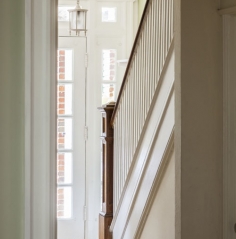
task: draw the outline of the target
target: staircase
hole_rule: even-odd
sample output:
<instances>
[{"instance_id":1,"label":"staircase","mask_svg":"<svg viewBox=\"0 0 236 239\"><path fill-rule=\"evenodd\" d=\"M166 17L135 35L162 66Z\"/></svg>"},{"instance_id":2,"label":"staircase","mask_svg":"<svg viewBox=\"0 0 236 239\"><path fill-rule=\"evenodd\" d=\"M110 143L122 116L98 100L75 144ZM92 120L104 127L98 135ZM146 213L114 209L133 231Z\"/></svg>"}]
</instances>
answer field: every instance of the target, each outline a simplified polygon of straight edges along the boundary
<instances>
[{"instance_id":1,"label":"staircase","mask_svg":"<svg viewBox=\"0 0 236 239\"><path fill-rule=\"evenodd\" d=\"M174 145L173 141L174 129L174 60L173 13L173 0L148 0L144 11L132 51L111 121L114 129L114 141L113 212L113 220L109 230L113 233L113 239L125 239L142 238L145 227L148 227L147 221L152 207L166 171L170 162L174 157ZM173 175L166 175L169 177L173 178Z\"/></svg>"}]
</instances>

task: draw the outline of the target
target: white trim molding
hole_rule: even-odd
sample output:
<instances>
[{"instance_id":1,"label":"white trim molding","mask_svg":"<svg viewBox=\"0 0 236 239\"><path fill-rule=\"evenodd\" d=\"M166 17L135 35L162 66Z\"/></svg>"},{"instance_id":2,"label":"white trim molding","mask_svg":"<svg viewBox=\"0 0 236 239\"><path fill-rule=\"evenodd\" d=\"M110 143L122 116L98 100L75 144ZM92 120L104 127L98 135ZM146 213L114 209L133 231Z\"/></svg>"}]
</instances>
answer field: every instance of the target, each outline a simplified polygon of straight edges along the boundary
<instances>
[{"instance_id":1,"label":"white trim molding","mask_svg":"<svg viewBox=\"0 0 236 239\"><path fill-rule=\"evenodd\" d=\"M224 239L230 239L235 237L235 230L234 226L236 222L236 192L235 188L236 184L236 149L235 145L236 139L236 82L236 72L235 68L236 56L236 16L226 15L223 18L223 51L224 73L223 79L224 83L224 150L223 162L224 186L224 205L223 203L224 211Z\"/></svg>"},{"instance_id":2,"label":"white trim molding","mask_svg":"<svg viewBox=\"0 0 236 239\"><path fill-rule=\"evenodd\" d=\"M25 156L25 239L56 239L56 64L57 42L57 0L48 1L44 0L39 1L35 0L25 0Z\"/></svg>"},{"instance_id":3,"label":"white trim molding","mask_svg":"<svg viewBox=\"0 0 236 239\"><path fill-rule=\"evenodd\" d=\"M174 153L174 126L169 139L169 140L166 146L165 151L164 153L154 180L144 208L137 227L134 238L136 239L140 239L148 217L159 188L166 171L166 169L170 161L171 157Z\"/></svg>"}]
</instances>

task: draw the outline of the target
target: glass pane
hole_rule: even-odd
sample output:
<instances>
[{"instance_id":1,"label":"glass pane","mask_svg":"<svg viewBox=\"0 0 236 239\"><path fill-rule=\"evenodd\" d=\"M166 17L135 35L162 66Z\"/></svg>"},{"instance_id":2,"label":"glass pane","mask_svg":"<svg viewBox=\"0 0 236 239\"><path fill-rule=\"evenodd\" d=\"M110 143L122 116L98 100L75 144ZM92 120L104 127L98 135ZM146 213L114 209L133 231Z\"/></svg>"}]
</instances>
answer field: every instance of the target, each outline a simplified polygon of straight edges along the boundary
<instances>
[{"instance_id":1,"label":"glass pane","mask_svg":"<svg viewBox=\"0 0 236 239\"><path fill-rule=\"evenodd\" d=\"M111 8L103 7L102 10L102 22L116 22L116 8Z\"/></svg>"},{"instance_id":2,"label":"glass pane","mask_svg":"<svg viewBox=\"0 0 236 239\"><path fill-rule=\"evenodd\" d=\"M72 119L70 118L58 118L57 136L57 148L60 149L72 149Z\"/></svg>"},{"instance_id":3,"label":"glass pane","mask_svg":"<svg viewBox=\"0 0 236 239\"><path fill-rule=\"evenodd\" d=\"M102 104L105 104L109 102L114 101L115 91L115 84L102 84Z\"/></svg>"},{"instance_id":4,"label":"glass pane","mask_svg":"<svg viewBox=\"0 0 236 239\"><path fill-rule=\"evenodd\" d=\"M75 30L84 29L85 29L85 12L71 12L71 17L72 21L71 21L72 23L71 28Z\"/></svg>"},{"instance_id":5,"label":"glass pane","mask_svg":"<svg viewBox=\"0 0 236 239\"><path fill-rule=\"evenodd\" d=\"M57 217L60 218L71 218L72 216L72 187L58 187L57 192Z\"/></svg>"},{"instance_id":6,"label":"glass pane","mask_svg":"<svg viewBox=\"0 0 236 239\"><path fill-rule=\"evenodd\" d=\"M110 49L106 50L102 50L102 80L105 81L115 81L116 69L116 50L114 49Z\"/></svg>"},{"instance_id":7,"label":"glass pane","mask_svg":"<svg viewBox=\"0 0 236 239\"><path fill-rule=\"evenodd\" d=\"M69 49L59 49L58 52L58 81L66 81L64 80L72 81L73 79L73 50Z\"/></svg>"},{"instance_id":8,"label":"glass pane","mask_svg":"<svg viewBox=\"0 0 236 239\"><path fill-rule=\"evenodd\" d=\"M58 102L57 107L58 111L58 115L71 115L72 113L72 84L58 84Z\"/></svg>"},{"instance_id":9,"label":"glass pane","mask_svg":"<svg viewBox=\"0 0 236 239\"><path fill-rule=\"evenodd\" d=\"M58 9L58 21L69 21L69 14L68 10L71 9L73 9L73 7L65 7L59 6Z\"/></svg>"},{"instance_id":10,"label":"glass pane","mask_svg":"<svg viewBox=\"0 0 236 239\"><path fill-rule=\"evenodd\" d=\"M58 153L57 156L57 180L58 184L71 184L72 182L72 153Z\"/></svg>"}]
</instances>

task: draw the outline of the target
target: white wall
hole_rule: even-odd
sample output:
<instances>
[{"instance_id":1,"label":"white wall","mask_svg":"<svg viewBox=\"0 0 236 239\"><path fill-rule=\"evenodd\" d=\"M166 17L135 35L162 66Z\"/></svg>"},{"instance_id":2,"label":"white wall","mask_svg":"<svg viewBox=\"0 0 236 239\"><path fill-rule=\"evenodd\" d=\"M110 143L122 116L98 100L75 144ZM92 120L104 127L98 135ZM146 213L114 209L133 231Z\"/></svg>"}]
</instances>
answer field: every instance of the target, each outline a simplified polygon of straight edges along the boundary
<instances>
[{"instance_id":1,"label":"white wall","mask_svg":"<svg viewBox=\"0 0 236 239\"><path fill-rule=\"evenodd\" d=\"M1 50L0 61L0 106L1 110L0 129L0 177L0 205L1 210L0 217L0 238L9 239L24 239L24 0L17 1L11 0L2 0L0 3L0 30L1 34L0 39Z\"/></svg>"},{"instance_id":2,"label":"white wall","mask_svg":"<svg viewBox=\"0 0 236 239\"><path fill-rule=\"evenodd\" d=\"M140 239L147 239L174 239L175 237L175 157L173 152L170 158L170 160L165 171L159 187L155 197L148 216L142 233Z\"/></svg>"},{"instance_id":3,"label":"white wall","mask_svg":"<svg viewBox=\"0 0 236 239\"><path fill-rule=\"evenodd\" d=\"M175 135L176 171L176 239L207 239L211 238L218 239L222 239L223 210L222 206L223 191L223 171L223 90L222 51L222 19L218 12L219 4L219 0L203 0L199 1L191 0L179 0L175 2L175 47L176 59L175 63L176 81L175 87L176 93L176 114Z\"/></svg>"}]
</instances>

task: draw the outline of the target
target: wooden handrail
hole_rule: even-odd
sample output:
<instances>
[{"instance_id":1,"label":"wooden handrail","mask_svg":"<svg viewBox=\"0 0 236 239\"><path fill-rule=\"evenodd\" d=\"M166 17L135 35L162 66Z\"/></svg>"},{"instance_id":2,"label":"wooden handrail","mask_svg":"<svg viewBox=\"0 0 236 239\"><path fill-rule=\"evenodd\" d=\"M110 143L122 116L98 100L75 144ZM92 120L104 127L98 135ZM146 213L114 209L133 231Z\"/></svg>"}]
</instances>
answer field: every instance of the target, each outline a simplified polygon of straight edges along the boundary
<instances>
[{"instance_id":1,"label":"wooden handrail","mask_svg":"<svg viewBox=\"0 0 236 239\"><path fill-rule=\"evenodd\" d=\"M137 45L137 43L139 39L139 37L142 31L142 29L145 19L147 12L148 7L152 0L147 0L145 4L144 11L143 11L141 19L135 39L131 52L128 62L127 66L123 79L120 90L118 96L115 106L112 116L111 121L111 125L114 126L114 121L117 110L121 97L122 96L124 87L128 78L127 78L129 71L130 66L132 62L133 56L134 56Z\"/></svg>"}]
</instances>

